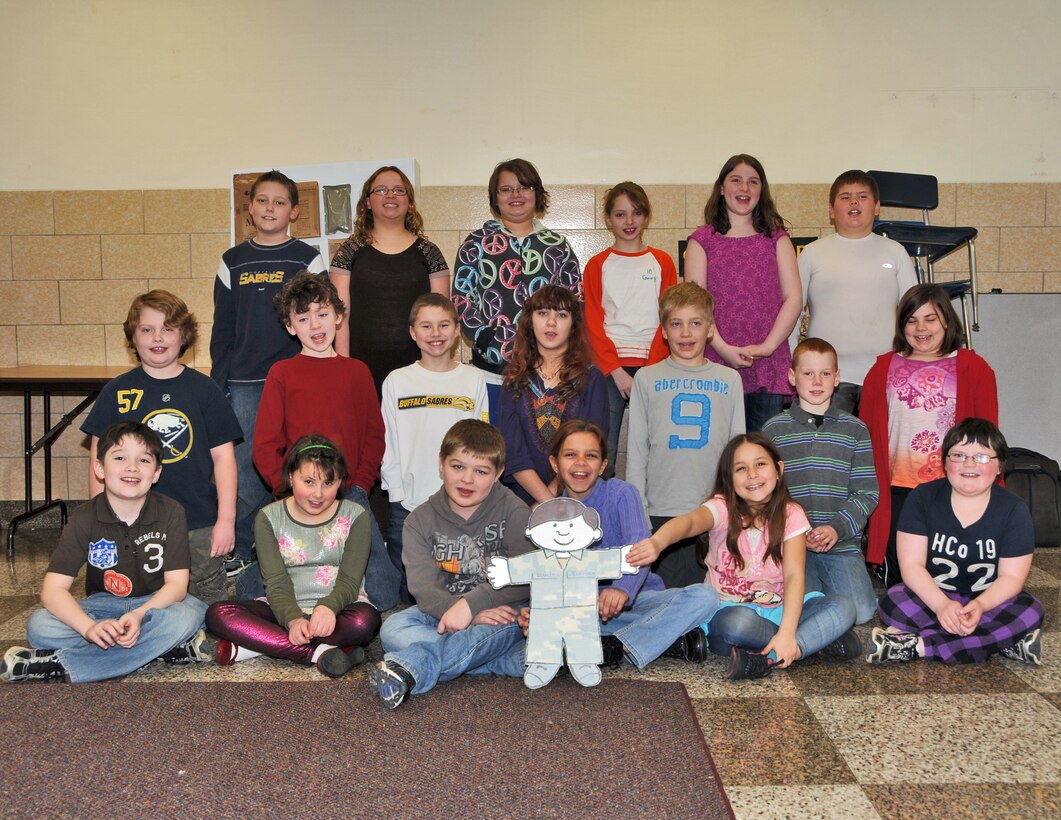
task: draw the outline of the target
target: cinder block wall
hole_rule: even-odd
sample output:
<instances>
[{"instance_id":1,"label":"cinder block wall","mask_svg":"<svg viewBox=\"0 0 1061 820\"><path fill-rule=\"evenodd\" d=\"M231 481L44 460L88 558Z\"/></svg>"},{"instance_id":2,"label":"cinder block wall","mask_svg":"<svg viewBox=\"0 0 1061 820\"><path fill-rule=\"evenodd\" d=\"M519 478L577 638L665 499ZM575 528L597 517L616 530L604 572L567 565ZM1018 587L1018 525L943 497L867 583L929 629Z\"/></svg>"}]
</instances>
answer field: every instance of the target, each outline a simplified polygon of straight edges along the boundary
<instances>
[{"instance_id":1,"label":"cinder block wall","mask_svg":"<svg viewBox=\"0 0 1061 820\"><path fill-rule=\"evenodd\" d=\"M0 192L0 366L47 364L133 365L121 328L130 300L150 288L167 288L184 298L200 320L200 343L184 357L188 365L209 366L208 344L212 315L212 283L220 254L229 246L229 193L223 189L192 190ZM999 288L1006 292L1061 292L1061 184L959 184L942 184L934 224L978 226L977 257L981 291ZM462 237L489 216L482 186L424 187L417 197L430 236L452 263ZM611 244L600 211L603 186L551 186L552 204L546 223L567 235L583 261ZM676 255L678 241L700 224L708 186L646 185L655 213L646 241ZM22 500L23 402L21 394L0 393L0 500ZM794 236L818 236L829 231L826 184L776 184L774 197ZM87 453L77 420L53 448L54 494L73 499L87 498ZM942 281L964 270L965 255L957 254L936 267ZM53 418L73 408L83 396L70 393L53 401ZM41 431L41 400L33 399L35 436ZM35 488L39 497L44 489L40 457L36 459Z\"/></svg>"}]
</instances>

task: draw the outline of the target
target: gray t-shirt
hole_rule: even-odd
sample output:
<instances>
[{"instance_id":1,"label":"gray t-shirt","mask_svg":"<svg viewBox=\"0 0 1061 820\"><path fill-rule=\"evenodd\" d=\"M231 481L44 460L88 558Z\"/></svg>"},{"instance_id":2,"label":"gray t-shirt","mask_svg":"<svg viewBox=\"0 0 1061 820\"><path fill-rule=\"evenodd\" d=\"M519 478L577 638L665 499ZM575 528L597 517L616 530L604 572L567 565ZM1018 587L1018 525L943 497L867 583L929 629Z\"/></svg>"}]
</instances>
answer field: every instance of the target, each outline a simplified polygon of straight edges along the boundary
<instances>
[{"instance_id":1,"label":"gray t-shirt","mask_svg":"<svg viewBox=\"0 0 1061 820\"><path fill-rule=\"evenodd\" d=\"M745 432L743 385L736 370L709 361L700 366L688 366L669 358L660 363L640 369L635 376L630 398L630 417L626 479L639 490L650 516L673 516L687 513L702 504L710 494L714 486L719 458L724 447L732 437Z\"/></svg>"}]
</instances>

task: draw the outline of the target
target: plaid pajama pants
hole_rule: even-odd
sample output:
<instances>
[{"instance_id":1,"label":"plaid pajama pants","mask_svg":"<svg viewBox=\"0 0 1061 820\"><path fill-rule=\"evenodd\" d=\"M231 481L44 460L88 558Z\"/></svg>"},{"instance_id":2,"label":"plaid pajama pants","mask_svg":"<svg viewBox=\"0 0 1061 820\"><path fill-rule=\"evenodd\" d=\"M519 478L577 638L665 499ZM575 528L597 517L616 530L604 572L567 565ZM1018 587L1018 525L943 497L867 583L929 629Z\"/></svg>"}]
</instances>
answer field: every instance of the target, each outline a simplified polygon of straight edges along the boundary
<instances>
[{"instance_id":1,"label":"plaid pajama pants","mask_svg":"<svg viewBox=\"0 0 1061 820\"><path fill-rule=\"evenodd\" d=\"M900 583L888 589L880 599L878 607L881 620L885 625L918 635L924 640L925 656L950 664L980 662L1002 649L1014 645L1019 638L1042 624L1044 613L1041 603L1023 591L1013 598L984 613L978 626L971 635L964 636L952 634L943 629L932 610L904 584ZM975 596L965 596L943 590L947 597L965 604Z\"/></svg>"}]
</instances>

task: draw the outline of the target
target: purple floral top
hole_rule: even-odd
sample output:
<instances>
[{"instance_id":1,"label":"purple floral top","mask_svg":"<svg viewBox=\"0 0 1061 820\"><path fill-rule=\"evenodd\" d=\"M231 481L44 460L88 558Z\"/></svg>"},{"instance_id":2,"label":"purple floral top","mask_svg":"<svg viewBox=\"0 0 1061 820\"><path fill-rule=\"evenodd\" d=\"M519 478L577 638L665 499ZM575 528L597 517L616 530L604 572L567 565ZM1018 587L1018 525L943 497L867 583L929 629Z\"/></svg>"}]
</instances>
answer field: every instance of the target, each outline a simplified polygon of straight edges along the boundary
<instances>
[{"instance_id":1,"label":"purple floral top","mask_svg":"<svg viewBox=\"0 0 1061 820\"><path fill-rule=\"evenodd\" d=\"M899 355L893 357L889 368L886 395L888 414L891 486L914 487L945 476L941 451L943 438L955 422L957 401L957 358L953 355L933 361L912 360Z\"/></svg>"},{"instance_id":2,"label":"purple floral top","mask_svg":"<svg viewBox=\"0 0 1061 820\"><path fill-rule=\"evenodd\" d=\"M776 259L776 242L788 232L779 230L769 237L761 234L745 237L729 237L718 234L710 225L704 225L693 232L689 238L703 248L708 258L707 288L715 300L714 314L717 330L727 343L737 346L761 343L769 333L780 311L783 301ZM787 339L767 358L739 370L746 393L764 389L768 392L788 395L792 393L787 374L792 360ZM706 352L707 358L721 364L726 364L709 345Z\"/></svg>"}]
</instances>

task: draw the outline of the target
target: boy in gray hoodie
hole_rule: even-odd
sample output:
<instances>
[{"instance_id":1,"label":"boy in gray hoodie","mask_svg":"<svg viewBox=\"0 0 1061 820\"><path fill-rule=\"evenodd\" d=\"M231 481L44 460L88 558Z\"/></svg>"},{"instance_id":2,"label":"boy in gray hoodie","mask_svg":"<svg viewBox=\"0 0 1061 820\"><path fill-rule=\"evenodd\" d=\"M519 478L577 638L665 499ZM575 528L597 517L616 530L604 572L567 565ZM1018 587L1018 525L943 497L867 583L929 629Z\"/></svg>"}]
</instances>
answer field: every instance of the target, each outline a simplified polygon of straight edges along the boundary
<instances>
[{"instance_id":1,"label":"boy in gray hoodie","mask_svg":"<svg viewBox=\"0 0 1061 820\"><path fill-rule=\"evenodd\" d=\"M526 585L494 590L486 578L486 568L494 556L513 557L534 549L525 536L530 509L498 481L505 463L505 444L499 430L481 421L468 419L456 423L445 436L439 453L443 487L409 515L403 531L403 558L410 590L418 605L389 616L380 633L385 658L368 675L372 691L388 709L395 709L411 694L427 693L437 682L450 680L464 673L523 676L525 661L525 641L517 620L518 604L526 600L528 592Z\"/></svg>"}]
</instances>

